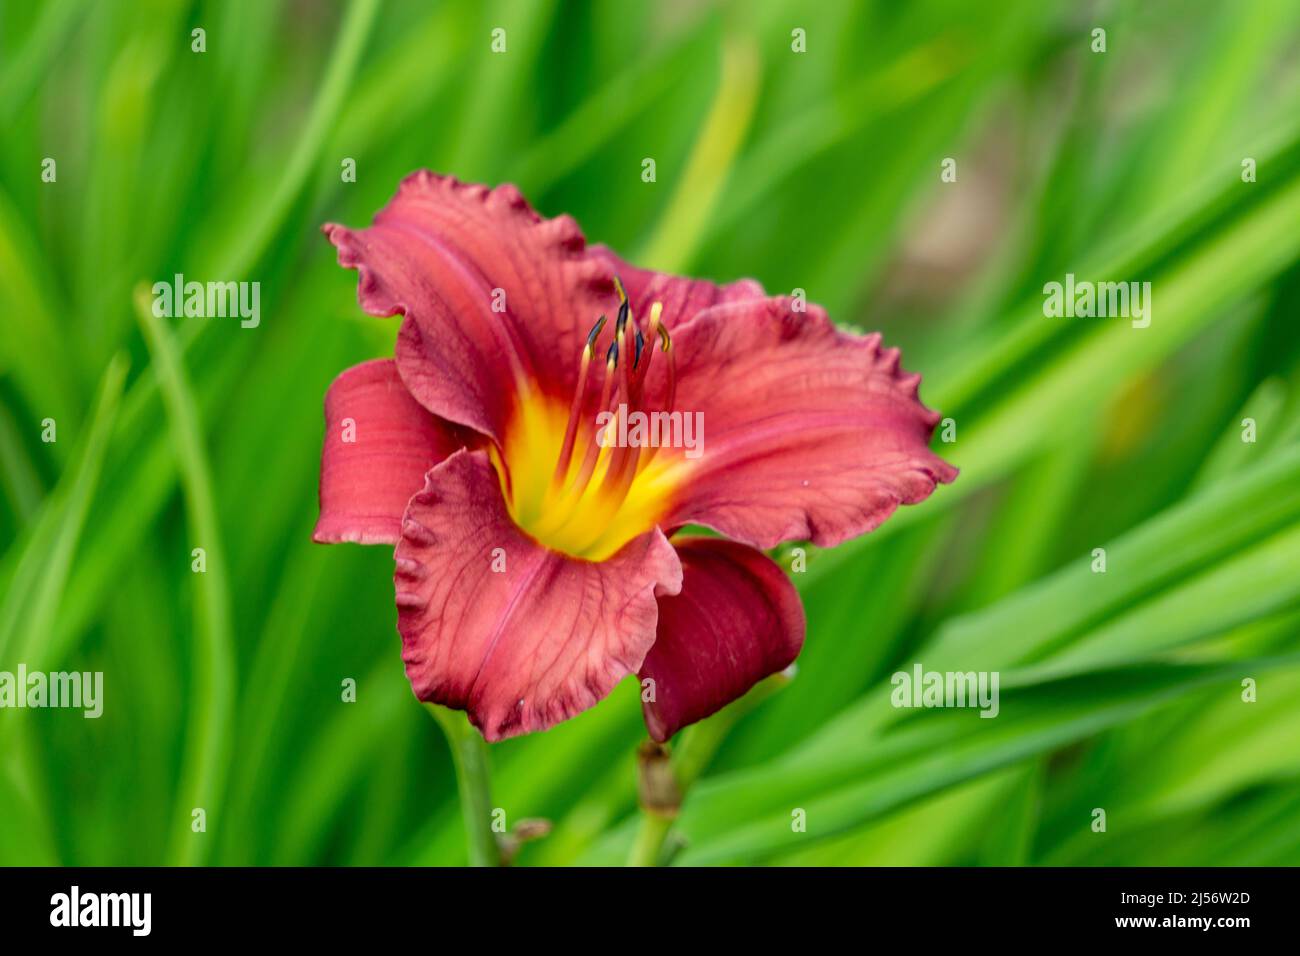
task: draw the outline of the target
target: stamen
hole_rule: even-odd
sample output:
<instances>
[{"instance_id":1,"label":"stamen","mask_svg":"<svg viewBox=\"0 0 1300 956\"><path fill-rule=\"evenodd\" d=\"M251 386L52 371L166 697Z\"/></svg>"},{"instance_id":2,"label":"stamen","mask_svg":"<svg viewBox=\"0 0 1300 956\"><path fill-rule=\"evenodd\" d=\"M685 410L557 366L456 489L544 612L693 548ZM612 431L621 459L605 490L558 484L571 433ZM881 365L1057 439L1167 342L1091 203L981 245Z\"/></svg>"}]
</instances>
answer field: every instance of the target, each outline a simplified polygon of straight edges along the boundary
<instances>
[{"instance_id":1,"label":"stamen","mask_svg":"<svg viewBox=\"0 0 1300 956\"><path fill-rule=\"evenodd\" d=\"M651 305L648 323L650 336L659 336L662 340L667 334L662 325L662 311L663 307L661 302L656 301ZM649 367L653 359L654 351L652 347L645 367L640 370L639 382L642 386L648 377ZM642 343L638 329L638 357L640 354L640 347Z\"/></svg>"},{"instance_id":2,"label":"stamen","mask_svg":"<svg viewBox=\"0 0 1300 956\"><path fill-rule=\"evenodd\" d=\"M594 534L593 541L598 539L604 527L613 521L630 493L637 476L648 467L658 449L654 446L644 447L639 444L631 447L620 446L617 452L611 455L605 474L597 506L600 510L590 519ZM658 337L669 362L669 411L675 398L675 361L671 351L671 342L662 322L662 303L656 302L651 305L649 319L649 335ZM630 396L627 401L628 414L641 407L644 389L655 350L651 348L645 364L637 369L629 384ZM618 428L620 423L617 416L609 428ZM643 338L637 345L644 347Z\"/></svg>"},{"instance_id":3,"label":"stamen","mask_svg":"<svg viewBox=\"0 0 1300 956\"><path fill-rule=\"evenodd\" d=\"M662 304L656 301L651 309L651 331L659 335L661 342L661 348L665 353L669 350L671 343L669 335L665 325L661 322Z\"/></svg>"},{"instance_id":4,"label":"stamen","mask_svg":"<svg viewBox=\"0 0 1300 956\"><path fill-rule=\"evenodd\" d=\"M607 491L606 505L612 513L616 511L626 497L637 474L639 461L644 449L637 445L626 449L627 454L617 475L613 474L613 461L606 476L605 483Z\"/></svg>"},{"instance_id":5,"label":"stamen","mask_svg":"<svg viewBox=\"0 0 1300 956\"><path fill-rule=\"evenodd\" d=\"M542 527L557 532L569 524L576 508L583 501L598 468L603 468L598 498L591 500L597 513L587 513L595 541L618 514L637 477L655 456L656 447L641 448L642 442L619 442L617 438L644 403L645 387L654 357L656 336L667 360L667 411L672 411L676 389L675 358L663 319L663 303L655 302L650 305L647 329L640 328L621 278L613 277L619 300L612 340L606 352L604 375L591 427L583 423L591 411L585 402L599 339L608 319L602 314L590 331L582 350L577 384L552 478L548 519ZM587 435L582 457L572 481L568 481L581 427ZM597 441L602 432L602 418L604 441Z\"/></svg>"},{"instance_id":6,"label":"stamen","mask_svg":"<svg viewBox=\"0 0 1300 956\"><path fill-rule=\"evenodd\" d=\"M620 307L618 319L616 326L616 340L625 357L620 370L620 382L624 392L630 403L631 397L629 378L631 371L631 364L626 359L627 355L633 355L634 349L628 335L628 328L629 324L635 327L635 321L631 319L629 304L625 301Z\"/></svg>"},{"instance_id":7,"label":"stamen","mask_svg":"<svg viewBox=\"0 0 1300 956\"><path fill-rule=\"evenodd\" d=\"M585 491L595 469L601 448L594 431L588 444L586 452L573 486L569 494L573 500L579 499ZM616 394L615 385L615 374L618 356L617 340L608 349L606 364L606 372L599 402L596 408L597 413L610 410L610 406Z\"/></svg>"},{"instance_id":8,"label":"stamen","mask_svg":"<svg viewBox=\"0 0 1300 956\"><path fill-rule=\"evenodd\" d=\"M665 411L672 412L675 407L676 379L675 370L675 354L673 350L671 341L666 338L667 333L665 332L665 344L663 348L668 362L667 371L668 375L667 394L665 402Z\"/></svg>"},{"instance_id":9,"label":"stamen","mask_svg":"<svg viewBox=\"0 0 1300 956\"><path fill-rule=\"evenodd\" d=\"M559 485L566 474L571 460L577 426L580 419L589 370L595 347L595 343L607 321L606 316L601 315L590 331L581 355L579 376L575 392L573 396L564 438L553 478L553 484Z\"/></svg>"},{"instance_id":10,"label":"stamen","mask_svg":"<svg viewBox=\"0 0 1300 956\"><path fill-rule=\"evenodd\" d=\"M665 401L663 411L670 413L674 410L676 389L675 354L672 348L672 342L665 325L661 322L655 322L659 317L658 312L652 308L652 330L658 333L667 364L666 372L667 382ZM643 466L649 466L658 451L658 447L651 445L643 459Z\"/></svg>"},{"instance_id":11,"label":"stamen","mask_svg":"<svg viewBox=\"0 0 1300 956\"><path fill-rule=\"evenodd\" d=\"M607 321L606 316L602 314L588 334L585 347L586 351L594 353L594 347L597 340Z\"/></svg>"},{"instance_id":12,"label":"stamen","mask_svg":"<svg viewBox=\"0 0 1300 956\"><path fill-rule=\"evenodd\" d=\"M630 376L630 362L626 360L626 356L634 354L634 348L628 329L636 327L635 319L631 316L630 306L620 280L616 276L615 281L621 300L615 331L616 341L622 344L625 359L621 367L620 380L628 416L635 410L639 400L639 390L634 392ZM625 469L634 469L638 450L621 444L612 450L603 481L604 488L612 488L620 483ZM623 409L619 408L615 424L619 424L623 416Z\"/></svg>"},{"instance_id":13,"label":"stamen","mask_svg":"<svg viewBox=\"0 0 1300 956\"><path fill-rule=\"evenodd\" d=\"M629 403L638 408L644 407L643 399L644 387L647 380L653 355L652 347L644 365L639 365L639 360L643 354L646 337L637 327L637 353L638 363L634 366L630 384L631 399ZM649 323L649 337L658 334L657 328L661 320L662 303L656 302L651 305Z\"/></svg>"}]
</instances>

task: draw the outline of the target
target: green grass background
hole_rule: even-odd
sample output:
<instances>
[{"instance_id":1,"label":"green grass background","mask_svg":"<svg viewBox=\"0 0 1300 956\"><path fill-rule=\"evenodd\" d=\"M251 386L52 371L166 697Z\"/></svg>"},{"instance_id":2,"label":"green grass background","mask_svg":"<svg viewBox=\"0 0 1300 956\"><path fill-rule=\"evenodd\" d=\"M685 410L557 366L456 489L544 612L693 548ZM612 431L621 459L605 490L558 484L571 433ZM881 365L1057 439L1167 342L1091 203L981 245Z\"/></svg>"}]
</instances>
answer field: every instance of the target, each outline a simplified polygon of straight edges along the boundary
<instances>
[{"instance_id":1,"label":"green grass background","mask_svg":"<svg viewBox=\"0 0 1300 956\"><path fill-rule=\"evenodd\" d=\"M478 182L515 181L544 214L573 213L589 235L644 265L807 292L847 326L880 330L925 377L921 397L956 422L957 441L940 446L962 477L860 541L812 556L798 581L810 628L795 680L761 700L747 700L678 740L678 769L693 780L675 836L679 863L852 864L1256 864L1300 862L1300 6L1290 0L1113 2L490 2L4 0L0 27L0 668L103 670L107 707L97 722L72 711L0 711L0 863L459 864L467 858L449 749L402 675L388 549L312 546L324 389L346 365L390 353L397 324L365 317L318 226L327 219L363 226L411 169L426 166ZM510 821L545 816L554 832L522 849L520 865L622 861L636 829L634 751L644 732L630 682L595 709L549 732L491 747L493 799ZM228 319L150 321L137 313L136 289L180 271L194 280L260 280L263 320L255 331ZM1002 715L891 709L889 675L918 661L928 669L1000 670ZM1041 287L1065 276L1153 283L1154 322L1044 318ZM208 573L191 574L191 548L206 548ZM506 28L507 53L490 53L492 28ZM958 182L939 181L944 157L958 160ZM1093 548L1107 548L1108 572L1090 572ZM1242 158L1257 160L1258 182L1241 182ZM641 182L642 158L656 158L657 183ZM806 29L807 53L791 52L791 29ZM191 832L191 808L206 809L207 832ZM57 420L57 443L40 441L42 419ZM1089 50L1095 26L1107 29L1107 52ZM40 181L43 158L57 160L57 183ZM806 810L807 833L791 832L792 808ZM357 182L341 183L342 160L356 159ZM207 53L191 52L193 28L205 28ZM1258 702L1241 701L1244 677L1257 681ZM1257 442L1240 441L1244 417L1257 422ZM347 677L359 685L355 704L339 699Z\"/></svg>"}]
</instances>

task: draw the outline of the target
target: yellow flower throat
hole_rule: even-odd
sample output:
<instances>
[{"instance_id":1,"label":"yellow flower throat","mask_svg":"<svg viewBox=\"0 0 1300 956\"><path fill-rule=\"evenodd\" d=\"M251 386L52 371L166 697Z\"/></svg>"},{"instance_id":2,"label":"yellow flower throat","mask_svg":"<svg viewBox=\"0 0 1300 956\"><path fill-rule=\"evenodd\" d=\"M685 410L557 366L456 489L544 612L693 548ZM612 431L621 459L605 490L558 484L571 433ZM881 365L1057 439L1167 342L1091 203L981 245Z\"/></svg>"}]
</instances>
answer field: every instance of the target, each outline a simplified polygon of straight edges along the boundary
<instances>
[{"instance_id":1,"label":"yellow flower throat","mask_svg":"<svg viewBox=\"0 0 1300 956\"><path fill-rule=\"evenodd\" d=\"M651 529L664 518L692 463L676 449L619 446L611 437L619 434L619 417L643 404L643 391L657 336L667 363L667 390L663 406L671 411L675 397L675 362L670 338L661 321L661 304L651 306L649 325L651 348L643 349L645 339L631 312L622 284L614 280L621 301L612 344L607 352L599 401L594 409L586 399L588 378L595 364L596 346L606 321L603 315L590 332L583 350L577 386L569 406L524 385L518 390L516 404L501 447L490 449L509 511L517 526L544 546L576 558L598 562L610 558L631 540Z\"/></svg>"}]
</instances>

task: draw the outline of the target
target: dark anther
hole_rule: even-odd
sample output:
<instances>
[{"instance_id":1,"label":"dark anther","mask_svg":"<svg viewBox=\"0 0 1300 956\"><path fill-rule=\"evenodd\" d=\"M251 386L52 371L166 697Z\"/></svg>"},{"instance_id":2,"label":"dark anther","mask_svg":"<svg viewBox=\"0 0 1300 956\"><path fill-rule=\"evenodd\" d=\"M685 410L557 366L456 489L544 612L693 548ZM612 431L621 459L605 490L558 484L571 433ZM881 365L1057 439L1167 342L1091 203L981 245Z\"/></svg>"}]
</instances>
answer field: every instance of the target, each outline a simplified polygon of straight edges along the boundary
<instances>
[{"instance_id":1,"label":"dark anther","mask_svg":"<svg viewBox=\"0 0 1300 956\"><path fill-rule=\"evenodd\" d=\"M607 321L606 316L602 314L589 332L586 342L586 347L588 351L594 351L594 346L595 342Z\"/></svg>"}]
</instances>

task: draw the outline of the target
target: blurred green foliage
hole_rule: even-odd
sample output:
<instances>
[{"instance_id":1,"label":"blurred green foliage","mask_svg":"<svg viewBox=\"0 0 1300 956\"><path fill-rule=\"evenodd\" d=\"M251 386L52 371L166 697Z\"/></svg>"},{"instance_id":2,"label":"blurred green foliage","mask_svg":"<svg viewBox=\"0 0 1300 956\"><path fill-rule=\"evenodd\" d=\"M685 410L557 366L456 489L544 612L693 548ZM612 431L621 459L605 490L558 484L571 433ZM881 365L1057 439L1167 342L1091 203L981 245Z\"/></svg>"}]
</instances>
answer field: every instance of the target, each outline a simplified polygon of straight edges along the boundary
<instances>
[{"instance_id":1,"label":"blurred green foliage","mask_svg":"<svg viewBox=\"0 0 1300 956\"><path fill-rule=\"evenodd\" d=\"M795 680L685 733L676 753L697 774L679 823L683 863L870 864L1247 864L1300 862L1300 7L1290 0L1150 2L567 2L3 0L0 20L0 668L104 670L106 713L0 710L0 863L462 863L467 857L449 751L402 675L387 549L311 546L325 387L348 364L389 353L397 324L365 317L318 224L364 225L411 169L426 166L477 182L515 181L544 214L573 213L589 235L645 265L805 291L847 326L880 330L925 377L922 398L954 420L957 441L939 446L963 476L864 539L812 557L799 583L811 628ZM520 864L622 861L636 827L634 748L643 735L634 684L556 730L492 747L493 796L508 818L549 817L554 832L522 850ZM263 322L253 331L227 319L153 320L132 301L137 289L180 272L192 278L261 281ZM915 663L1002 672L1001 716L981 721L972 710L895 711L889 675ZM1044 317L1041 286L1065 276L1153 283L1153 323ZM191 548L202 545L209 573L191 574ZM191 808L206 808L207 833L191 832ZM490 52L493 28L506 29L507 53ZM791 832L793 807L807 811L807 833ZM657 182L641 182L642 158L656 159ZM1095 547L1107 548L1107 573L1091 572ZM957 159L957 182L940 181L944 158ZM58 442L41 442L43 419L56 419ZM1244 677L1257 681L1258 702L1241 701ZM1092 832L1094 807L1107 810L1107 832ZM347 677L359 684L355 704L339 699ZM357 182L340 181L345 158L356 160Z\"/></svg>"}]
</instances>

